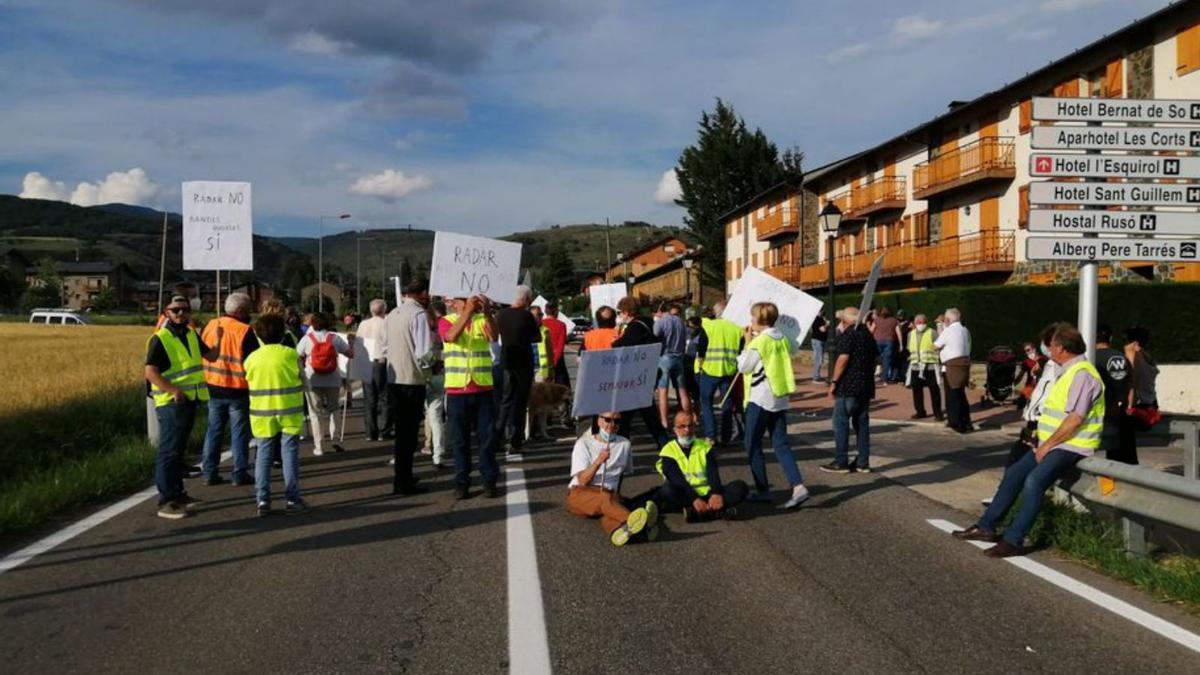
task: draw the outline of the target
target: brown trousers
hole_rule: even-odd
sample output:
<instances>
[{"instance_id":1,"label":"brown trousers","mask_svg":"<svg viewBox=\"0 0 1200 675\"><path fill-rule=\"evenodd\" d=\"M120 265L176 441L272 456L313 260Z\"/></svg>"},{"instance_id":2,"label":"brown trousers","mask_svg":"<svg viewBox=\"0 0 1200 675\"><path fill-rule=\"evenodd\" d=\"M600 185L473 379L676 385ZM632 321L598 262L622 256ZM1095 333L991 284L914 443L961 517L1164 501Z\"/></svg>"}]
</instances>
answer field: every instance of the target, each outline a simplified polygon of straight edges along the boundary
<instances>
[{"instance_id":1,"label":"brown trousers","mask_svg":"<svg viewBox=\"0 0 1200 675\"><path fill-rule=\"evenodd\" d=\"M624 524L631 512L622 505L618 494L599 487L587 486L570 488L566 501L566 510L570 513L579 517L592 518L599 517L601 526L606 534L610 534Z\"/></svg>"}]
</instances>

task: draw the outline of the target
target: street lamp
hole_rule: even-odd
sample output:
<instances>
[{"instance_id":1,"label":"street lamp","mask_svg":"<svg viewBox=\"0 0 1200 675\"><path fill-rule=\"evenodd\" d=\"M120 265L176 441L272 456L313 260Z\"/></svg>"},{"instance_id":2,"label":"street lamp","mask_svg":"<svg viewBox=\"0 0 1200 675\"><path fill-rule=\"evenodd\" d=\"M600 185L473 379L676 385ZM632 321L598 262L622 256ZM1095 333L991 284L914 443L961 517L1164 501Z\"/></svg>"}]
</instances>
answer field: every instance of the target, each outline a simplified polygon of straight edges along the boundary
<instances>
[{"instance_id":1,"label":"street lamp","mask_svg":"<svg viewBox=\"0 0 1200 675\"><path fill-rule=\"evenodd\" d=\"M842 218L842 211L830 200L820 212L818 217L822 228L827 237L828 279L828 291L829 325L830 329L836 331L835 321L834 294L835 275L834 266L834 244ZM833 373L834 359L829 359L829 380L832 381Z\"/></svg>"},{"instance_id":2,"label":"street lamp","mask_svg":"<svg viewBox=\"0 0 1200 675\"><path fill-rule=\"evenodd\" d=\"M694 302L690 288L690 280L691 272L694 262L690 256L683 259L682 263L685 273L685 295L687 296L689 305Z\"/></svg>"},{"instance_id":3,"label":"street lamp","mask_svg":"<svg viewBox=\"0 0 1200 675\"><path fill-rule=\"evenodd\" d=\"M323 221L326 219L347 219L351 217L350 214L342 214L334 216L319 216L318 262L318 279L317 286L319 302L319 311L323 311L323 233Z\"/></svg>"}]
</instances>

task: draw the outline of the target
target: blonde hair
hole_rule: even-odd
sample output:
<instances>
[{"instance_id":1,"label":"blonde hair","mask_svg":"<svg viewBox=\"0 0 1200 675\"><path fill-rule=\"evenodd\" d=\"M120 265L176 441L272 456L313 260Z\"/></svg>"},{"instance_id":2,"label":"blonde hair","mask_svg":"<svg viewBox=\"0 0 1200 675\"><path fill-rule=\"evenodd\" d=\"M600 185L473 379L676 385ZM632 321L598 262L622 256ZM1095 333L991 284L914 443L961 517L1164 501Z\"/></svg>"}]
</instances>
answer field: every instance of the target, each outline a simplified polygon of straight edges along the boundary
<instances>
[{"instance_id":1,"label":"blonde hair","mask_svg":"<svg viewBox=\"0 0 1200 675\"><path fill-rule=\"evenodd\" d=\"M285 316L286 312L285 305L279 300L275 299L271 299L263 302L260 310L260 314L265 315L270 315Z\"/></svg>"},{"instance_id":2,"label":"blonde hair","mask_svg":"<svg viewBox=\"0 0 1200 675\"><path fill-rule=\"evenodd\" d=\"M754 304L751 308L751 315L752 319L756 324L769 327L775 326L779 316L779 312L777 307L774 303L768 302L760 302Z\"/></svg>"}]
</instances>

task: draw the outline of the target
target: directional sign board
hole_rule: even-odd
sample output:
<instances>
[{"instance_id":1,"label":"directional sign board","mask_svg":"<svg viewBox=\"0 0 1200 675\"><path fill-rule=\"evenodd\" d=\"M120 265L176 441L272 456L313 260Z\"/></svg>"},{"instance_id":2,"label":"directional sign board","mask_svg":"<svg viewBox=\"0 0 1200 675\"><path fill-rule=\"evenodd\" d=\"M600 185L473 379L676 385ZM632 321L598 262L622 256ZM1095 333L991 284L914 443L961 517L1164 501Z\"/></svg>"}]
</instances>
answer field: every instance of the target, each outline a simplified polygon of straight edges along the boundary
<instances>
[{"instance_id":1,"label":"directional sign board","mask_svg":"<svg viewBox=\"0 0 1200 675\"><path fill-rule=\"evenodd\" d=\"M1200 184L1108 183L1085 183L1038 181L1030 183L1030 203L1041 205L1089 205L1112 206L1200 206Z\"/></svg>"},{"instance_id":2,"label":"directional sign board","mask_svg":"<svg viewBox=\"0 0 1200 675\"><path fill-rule=\"evenodd\" d=\"M1170 157L1150 155L1093 155L1035 152L1030 155L1030 175L1034 177L1075 177L1165 179L1200 179L1200 157Z\"/></svg>"},{"instance_id":3,"label":"directional sign board","mask_svg":"<svg viewBox=\"0 0 1200 675\"><path fill-rule=\"evenodd\" d=\"M1133 150L1156 151L1200 151L1200 127L1125 127L1039 126L1032 129L1031 147L1035 149L1068 150Z\"/></svg>"},{"instance_id":4,"label":"directional sign board","mask_svg":"<svg viewBox=\"0 0 1200 675\"><path fill-rule=\"evenodd\" d=\"M1098 99L1035 97L1032 101L1032 119L1042 121L1113 122L1158 123L1200 123L1200 100L1176 100Z\"/></svg>"},{"instance_id":5,"label":"directional sign board","mask_svg":"<svg viewBox=\"0 0 1200 675\"><path fill-rule=\"evenodd\" d=\"M1197 262L1200 239L1120 239L1047 237L1027 237L1026 242L1026 258L1030 260L1085 261L1172 261Z\"/></svg>"},{"instance_id":6,"label":"directional sign board","mask_svg":"<svg viewBox=\"0 0 1200 675\"><path fill-rule=\"evenodd\" d=\"M1127 234L1200 235L1200 213L1191 212L1086 211L1051 209L1035 209L1030 212L1028 227L1030 232L1065 234Z\"/></svg>"}]
</instances>

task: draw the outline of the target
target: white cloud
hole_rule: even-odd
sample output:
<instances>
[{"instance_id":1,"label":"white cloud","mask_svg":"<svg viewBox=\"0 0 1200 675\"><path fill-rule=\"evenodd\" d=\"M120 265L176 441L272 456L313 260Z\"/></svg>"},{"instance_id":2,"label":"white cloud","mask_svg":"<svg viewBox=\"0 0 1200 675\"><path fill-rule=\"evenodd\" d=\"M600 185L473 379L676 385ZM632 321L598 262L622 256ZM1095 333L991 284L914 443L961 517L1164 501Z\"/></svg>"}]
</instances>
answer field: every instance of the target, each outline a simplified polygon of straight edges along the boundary
<instances>
[{"instance_id":1,"label":"white cloud","mask_svg":"<svg viewBox=\"0 0 1200 675\"><path fill-rule=\"evenodd\" d=\"M159 193L159 186L152 181L142 168L134 168L126 172L111 172L102 180L96 183L80 182L73 191L68 192L65 182L52 180L37 172L30 172L24 177L22 191L19 196L26 198L66 201L79 206L90 206L113 203L137 205L145 205Z\"/></svg>"},{"instance_id":2,"label":"white cloud","mask_svg":"<svg viewBox=\"0 0 1200 675\"><path fill-rule=\"evenodd\" d=\"M945 25L943 21L926 19L923 15L917 14L899 18L893 24L891 34L894 40L901 44L925 39L933 36Z\"/></svg>"},{"instance_id":3,"label":"white cloud","mask_svg":"<svg viewBox=\"0 0 1200 675\"><path fill-rule=\"evenodd\" d=\"M319 33L310 30L297 34L290 40L289 47L294 51L311 54L326 56L333 56L341 54L354 45L350 42L333 40Z\"/></svg>"},{"instance_id":4,"label":"white cloud","mask_svg":"<svg viewBox=\"0 0 1200 675\"><path fill-rule=\"evenodd\" d=\"M681 198L681 189L675 169L673 168L664 172L660 178L655 193L654 198L657 203L664 204L674 204L674 200Z\"/></svg>"},{"instance_id":5,"label":"white cloud","mask_svg":"<svg viewBox=\"0 0 1200 675\"><path fill-rule=\"evenodd\" d=\"M870 43L866 42L860 42L844 46L836 49L826 54L825 59L827 63L836 64L854 60L866 54L870 49Z\"/></svg>"},{"instance_id":6,"label":"white cloud","mask_svg":"<svg viewBox=\"0 0 1200 675\"><path fill-rule=\"evenodd\" d=\"M387 169L379 173L360 177L350 186L349 191L355 194L374 197L390 202L398 200L413 192L429 188L433 185L433 181L427 176L423 174L408 175L403 172L392 169Z\"/></svg>"}]
</instances>

